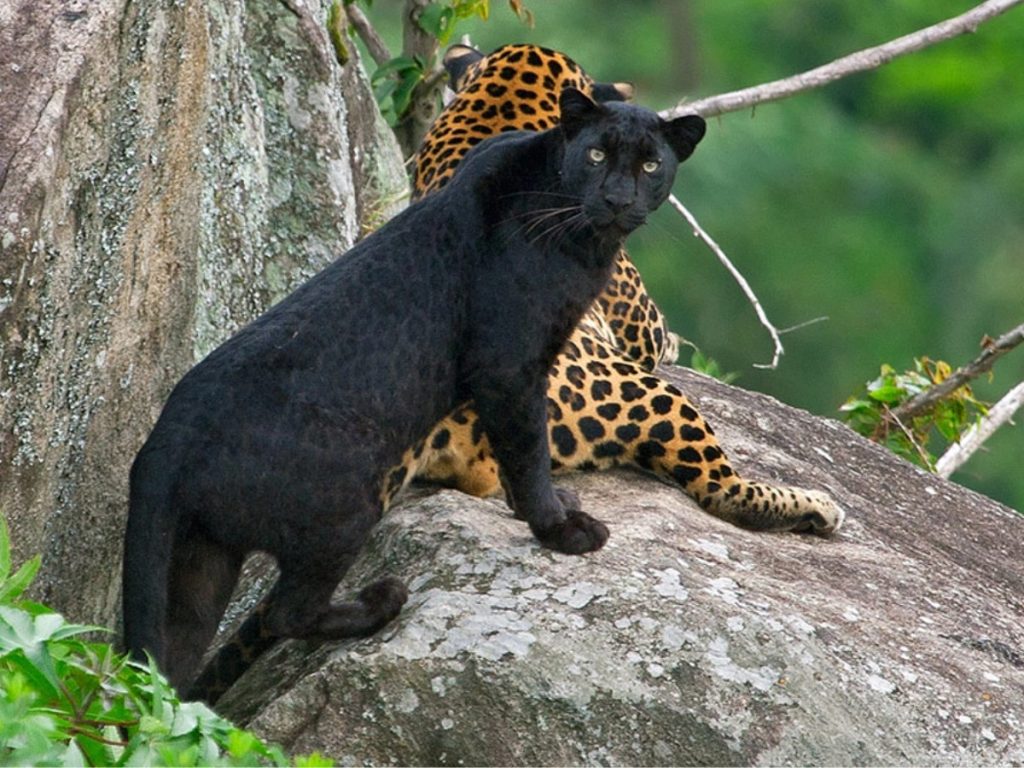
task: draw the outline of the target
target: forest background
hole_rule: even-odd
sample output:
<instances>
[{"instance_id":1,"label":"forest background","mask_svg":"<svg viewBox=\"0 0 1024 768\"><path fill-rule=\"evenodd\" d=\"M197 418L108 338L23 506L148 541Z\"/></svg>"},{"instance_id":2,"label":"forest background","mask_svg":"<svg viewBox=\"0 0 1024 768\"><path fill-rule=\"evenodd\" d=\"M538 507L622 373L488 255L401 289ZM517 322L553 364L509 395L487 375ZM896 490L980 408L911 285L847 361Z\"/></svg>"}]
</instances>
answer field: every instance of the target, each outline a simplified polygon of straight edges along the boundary
<instances>
[{"instance_id":1,"label":"forest background","mask_svg":"<svg viewBox=\"0 0 1024 768\"><path fill-rule=\"evenodd\" d=\"M824 316L829 318L783 336L786 353L776 371L754 368L771 360L773 344L737 285L679 215L666 204L629 242L629 250L673 329L738 378L735 383L829 417L886 363L902 371L923 355L959 366L976 357L983 335L997 336L1024 322L1024 76L1024 10L1016 9L968 34L873 70L779 102L711 119L706 140L679 173L675 191L751 283L773 323L782 329ZM634 82L638 102L655 109L785 77L964 12L976 4L968 0L784 0L534 0L525 4L536 20L531 29L502 2L493 0L489 20L463 20L456 29L484 52L508 42L532 42L567 52L598 80ZM953 479L1024 511L1024 428L1007 425ZM992 403L1024 377L1024 352L1017 350L996 364L994 378L974 381L976 395ZM368 14L393 51L401 50L401 0L374 0Z\"/></svg>"}]
</instances>

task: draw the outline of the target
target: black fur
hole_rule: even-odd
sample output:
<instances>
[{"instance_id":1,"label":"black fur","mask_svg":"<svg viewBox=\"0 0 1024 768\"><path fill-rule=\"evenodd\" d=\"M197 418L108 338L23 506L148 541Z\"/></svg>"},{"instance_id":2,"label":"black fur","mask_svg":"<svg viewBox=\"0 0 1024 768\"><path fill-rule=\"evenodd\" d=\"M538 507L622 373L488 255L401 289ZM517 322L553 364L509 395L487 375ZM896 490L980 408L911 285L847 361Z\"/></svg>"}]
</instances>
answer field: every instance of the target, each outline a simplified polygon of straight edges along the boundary
<instances>
[{"instance_id":1,"label":"black fur","mask_svg":"<svg viewBox=\"0 0 1024 768\"><path fill-rule=\"evenodd\" d=\"M407 594L399 582L387 578L363 590L352 603L330 604L331 594L384 510L380 495L389 469L453 407L472 398L504 472L510 503L545 547L578 554L600 548L608 529L581 511L571 494L557 493L550 483L545 398L546 373L567 336L604 284L623 237L667 197L679 158L688 155L701 136L690 132L691 146L680 142L681 131L644 109L623 104L596 105L577 91L565 91L562 108L573 113L572 132L511 133L486 141L469 154L449 186L411 207L211 353L179 382L133 466L124 566L125 645L138 658L148 649L176 687L192 679L234 587L243 557L253 549L272 553L281 568L280 578L261 617L263 645L281 637L340 638L373 632L397 614ZM654 174L640 169L652 157L662 161ZM587 157L592 146L606 152L600 164Z\"/></svg>"}]
</instances>

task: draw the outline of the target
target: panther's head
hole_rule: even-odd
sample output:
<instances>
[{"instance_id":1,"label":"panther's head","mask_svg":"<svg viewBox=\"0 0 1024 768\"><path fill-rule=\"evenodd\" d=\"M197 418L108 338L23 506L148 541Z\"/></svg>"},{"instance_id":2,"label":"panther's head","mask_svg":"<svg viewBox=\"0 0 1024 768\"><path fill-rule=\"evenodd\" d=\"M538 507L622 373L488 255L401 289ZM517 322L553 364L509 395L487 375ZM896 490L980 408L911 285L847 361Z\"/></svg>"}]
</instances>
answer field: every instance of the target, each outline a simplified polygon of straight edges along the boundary
<instances>
[{"instance_id":1,"label":"panther's head","mask_svg":"<svg viewBox=\"0 0 1024 768\"><path fill-rule=\"evenodd\" d=\"M579 199L584 217L596 229L618 238L623 237L645 222L646 217L667 199L679 164L690 156L705 134L705 121L697 115L687 115L667 121L648 109L620 102L598 103L576 88L567 88L560 94L561 132L564 144L561 168L562 189Z\"/></svg>"}]
</instances>

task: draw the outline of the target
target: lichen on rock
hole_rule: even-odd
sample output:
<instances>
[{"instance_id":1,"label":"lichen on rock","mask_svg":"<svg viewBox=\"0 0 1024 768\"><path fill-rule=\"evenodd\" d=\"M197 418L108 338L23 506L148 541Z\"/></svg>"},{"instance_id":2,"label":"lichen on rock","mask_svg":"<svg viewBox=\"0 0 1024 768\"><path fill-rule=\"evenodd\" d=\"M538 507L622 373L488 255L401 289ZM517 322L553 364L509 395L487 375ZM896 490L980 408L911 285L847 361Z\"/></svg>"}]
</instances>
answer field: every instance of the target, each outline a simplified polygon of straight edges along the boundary
<instances>
[{"instance_id":1,"label":"lichen on rock","mask_svg":"<svg viewBox=\"0 0 1024 768\"><path fill-rule=\"evenodd\" d=\"M674 488L624 471L567 477L587 509L608 522L612 536L603 550L578 558L543 550L500 501L473 499L453 491L414 495L389 512L339 591L346 594L387 572L407 580L412 596L398 619L373 638L318 646L285 642L261 660L220 703L226 713L298 751L320 749L346 764L508 765L513 764L1000 764L1024 758L1019 722L1024 666L1003 650L1019 647L1024 606L1006 599L1018 581L1022 520L988 499L926 475L840 426L676 368L667 374L698 401L747 473L832 490L852 510L848 525L834 538L748 532L711 518ZM762 457L785 454L782 477ZM970 525L970 543L947 523ZM795 448L812 442L833 458Z\"/></svg>"}]
</instances>

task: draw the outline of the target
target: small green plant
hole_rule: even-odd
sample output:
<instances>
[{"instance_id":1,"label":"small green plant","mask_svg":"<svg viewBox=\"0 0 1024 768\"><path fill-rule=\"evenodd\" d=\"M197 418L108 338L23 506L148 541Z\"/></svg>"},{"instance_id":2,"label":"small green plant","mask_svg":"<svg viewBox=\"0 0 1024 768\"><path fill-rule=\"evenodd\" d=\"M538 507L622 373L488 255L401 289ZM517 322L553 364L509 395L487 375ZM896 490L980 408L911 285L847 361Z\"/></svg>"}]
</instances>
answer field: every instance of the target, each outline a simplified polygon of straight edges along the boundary
<instances>
[{"instance_id":1,"label":"small green plant","mask_svg":"<svg viewBox=\"0 0 1024 768\"><path fill-rule=\"evenodd\" d=\"M677 337L678 343L681 347L689 347L692 351L689 367L694 370L726 383L731 383L739 377L739 372L724 372L717 360L708 356L694 343L682 337Z\"/></svg>"},{"instance_id":2,"label":"small green plant","mask_svg":"<svg viewBox=\"0 0 1024 768\"><path fill-rule=\"evenodd\" d=\"M38 555L13 573L6 521L0 516L0 765L149 765L172 766L217 765L290 765L280 748L265 744L252 734L238 728L201 703L181 701L152 664L141 665L114 651L109 644L89 641L82 636L105 629L68 623L63 616L40 604L20 599L39 569ZM295 765L320 766L333 764L318 755L298 759Z\"/></svg>"},{"instance_id":3,"label":"small green plant","mask_svg":"<svg viewBox=\"0 0 1024 768\"><path fill-rule=\"evenodd\" d=\"M987 412L987 406L975 397L970 385L964 385L919 413L913 413L903 418L899 417L899 408L915 396L928 390L946 379L953 370L947 362L915 357L913 369L900 372L887 364L882 364L879 377L866 383L864 390L852 396L839 408L847 424L860 434L887 447L899 456L928 469L934 471L936 458L931 449L938 445L944 447L958 441L962 434Z\"/></svg>"},{"instance_id":4,"label":"small green plant","mask_svg":"<svg viewBox=\"0 0 1024 768\"><path fill-rule=\"evenodd\" d=\"M721 367L718 361L708 356L696 347L693 347L693 353L692 353L689 367L696 371L700 372L726 383L731 383L736 380L740 375L736 372L724 372Z\"/></svg>"},{"instance_id":5,"label":"small green plant","mask_svg":"<svg viewBox=\"0 0 1024 768\"><path fill-rule=\"evenodd\" d=\"M370 76L375 96L382 113L392 126L396 125L406 113L414 97L417 86L429 79L433 82L439 71L435 55L429 60L416 56L397 56L384 63ZM448 45L460 21L475 17L487 21L490 13L490 0L444 0L431 2L424 6L416 18L416 22L420 29L435 39L440 46ZM533 26L533 15L520 0L509 0L509 7L524 23ZM338 17L336 12L328 21L329 27ZM372 0L363 0L368 7L372 4ZM345 0L346 4L355 0ZM336 52L339 46L335 43Z\"/></svg>"},{"instance_id":6,"label":"small green plant","mask_svg":"<svg viewBox=\"0 0 1024 768\"><path fill-rule=\"evenodd\" d=\"M428 64L418 57L399 56L391 59L372 73L371 80L375 97L383 115L390 125L394 126L405 113L410 105L414 90L419 83L423 81L429 69Z\"/></svg>"}]
</instances>

